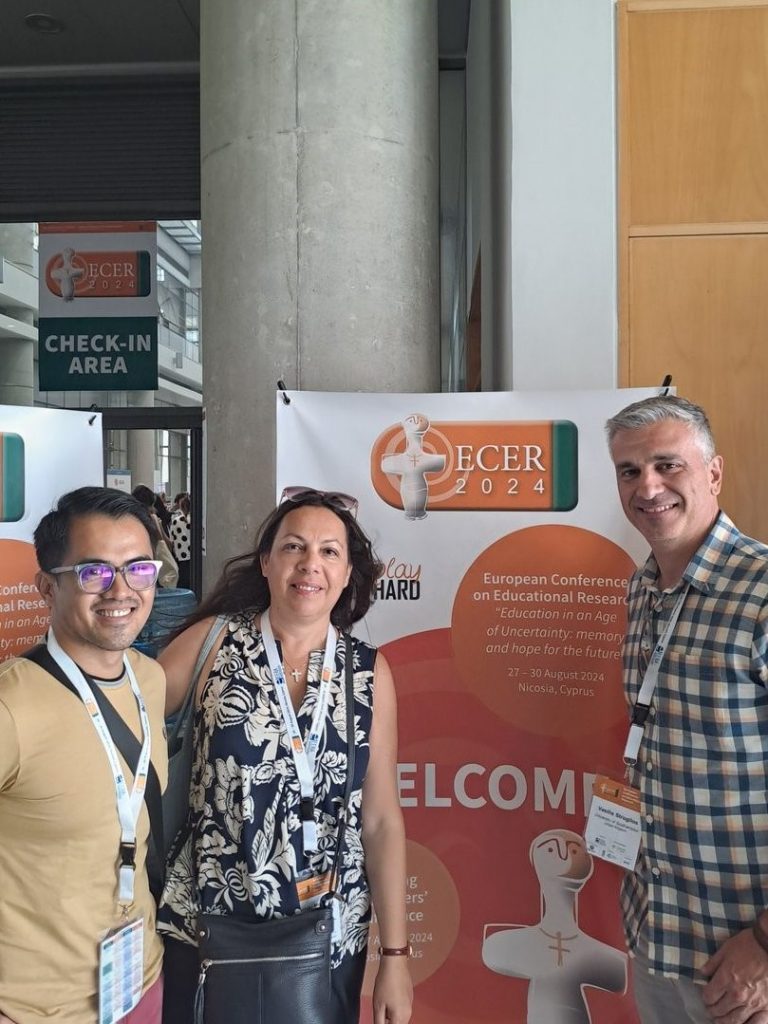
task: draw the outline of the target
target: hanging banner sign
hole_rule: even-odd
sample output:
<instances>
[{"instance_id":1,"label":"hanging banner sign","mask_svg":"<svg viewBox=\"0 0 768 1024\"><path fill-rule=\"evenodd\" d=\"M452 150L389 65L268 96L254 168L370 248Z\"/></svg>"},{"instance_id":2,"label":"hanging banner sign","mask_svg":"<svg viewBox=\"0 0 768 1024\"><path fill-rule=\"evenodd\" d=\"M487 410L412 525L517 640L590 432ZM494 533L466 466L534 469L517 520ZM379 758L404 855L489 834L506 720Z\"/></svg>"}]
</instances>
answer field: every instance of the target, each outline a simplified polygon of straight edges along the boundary
<instances>
[{"instance_id":1,"label":"hanging banner sign","mask_svg":"<svg viewBox=\"0 0 768 1024\"><path fill-rule=\"evenodd\" d=\"M158 383L158 355L156 271L156 222L107 222L103 223L48 223L40 225L40 253L39 386L41 390L156 390Z\"/></svg>"},{"instance_id":2,"label":"hanging banner sign","mask_svg":"<svg viewBox=\"0 0 768 1024\"><path fill-rule=\"evenodd\" d=\"M595 776L620 774L627 719L621 679L621 650L626 621L625 594L629 577L647 549L622 514L604 434L605 419L650 390L598 392L401 395L292 393L290 405L277 398L277 488L302 485L354 494L360 501L359 518L384 565L375 605L356 632L380 647L394 671L399 703L399 790L408 836L407 910L415 992L414 1018L421 1024L485 1024L498 1020L636 1024L618 905L620 868L592 857L583 836ZM370 995L378 941L374 923L365 991Z\"/></svg>"},{"instance_id":3,"label":"hanging banner sign","mask_svg":"<svg viewBox=\"0 0 768 1024\"><path fill-rule=\"evenodd\" d=\"M101 485L103 481L102 416L94 413L0 405L0 660L20 655L41 640L48 627L48 610L35 585L35 578L38 568L33 545L33 533L41 518L50 510L61 495L80 486Z\"/></svg>"}]
</instances>

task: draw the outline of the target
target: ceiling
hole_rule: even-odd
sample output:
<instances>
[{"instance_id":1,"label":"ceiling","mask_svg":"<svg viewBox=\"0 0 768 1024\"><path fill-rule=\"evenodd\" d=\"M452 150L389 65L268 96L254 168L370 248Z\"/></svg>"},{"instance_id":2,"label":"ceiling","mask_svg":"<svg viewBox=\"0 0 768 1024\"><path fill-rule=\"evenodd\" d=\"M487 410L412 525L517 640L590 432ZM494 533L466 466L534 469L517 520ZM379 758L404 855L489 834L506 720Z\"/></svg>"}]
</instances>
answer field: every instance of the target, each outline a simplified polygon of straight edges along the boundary
<instances>
[{"instance_id":1,"label":"ceiling","mask_svg":"<svg viewBox=\"0 0 768 1024\"><path fill-rule=\"evenodd\" d=\"M199 49L199 0L34 0L0 0L0 77L15 78L62 75L78 71L97 71L107 64L113 74L117 64L125 71L133 70L147 72L149 64L156 71L190 70L197 65ZM438 0L438 30L441 67L463 66L466 47L470 0ZM32 29L25 20L30 15L42 16L42 31Z\"/></svg>"}]
</instances>

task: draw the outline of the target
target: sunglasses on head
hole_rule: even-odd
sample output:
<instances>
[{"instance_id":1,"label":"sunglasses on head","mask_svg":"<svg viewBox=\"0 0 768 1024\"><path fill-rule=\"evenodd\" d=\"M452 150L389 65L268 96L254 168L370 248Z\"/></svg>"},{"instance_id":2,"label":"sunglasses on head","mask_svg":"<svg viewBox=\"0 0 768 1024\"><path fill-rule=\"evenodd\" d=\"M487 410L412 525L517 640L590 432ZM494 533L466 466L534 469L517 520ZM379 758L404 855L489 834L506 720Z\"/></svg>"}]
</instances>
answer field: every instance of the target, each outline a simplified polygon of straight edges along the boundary
<instances>
[{"instance_id":1,"label":"sunglasses on head","mask_svg":"<svg viewBox=\"0 0 768 1024\"><path fill-rule=\"evenodd\" d=\"M119 572L122 576L129 588L135 591L147 590L155 585L163 562L157 560L137 559L118 567L106 562L89 562L53 568L48 571L52 574L75 573L77 584L83 592L91 594L107 593L113 585Z\"/></svg>"},{"instance_id":2,"label":"sunglasses on head","mask_svg":"<svg viewBox=\"0 0 768 1024\"><path fill-rule=\"evenodd\" d=\"M353 496L340 492L333 492L320 490L303 486L291 486L285 488L281 495L279 504L281 505L285 502L300 502L305 498L318 496L327 505L338 510L356 515L358 507L358 500Z\"/></svg>"}]
</instances>

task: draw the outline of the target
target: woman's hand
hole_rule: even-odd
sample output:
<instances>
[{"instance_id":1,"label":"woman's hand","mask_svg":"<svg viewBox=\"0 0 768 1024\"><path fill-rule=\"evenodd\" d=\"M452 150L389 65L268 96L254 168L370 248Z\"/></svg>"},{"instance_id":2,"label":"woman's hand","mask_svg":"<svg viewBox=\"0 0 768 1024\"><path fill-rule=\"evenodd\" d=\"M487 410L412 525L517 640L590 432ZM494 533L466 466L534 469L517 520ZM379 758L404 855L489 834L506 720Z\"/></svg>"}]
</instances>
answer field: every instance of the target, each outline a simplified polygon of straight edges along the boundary
<instances>
[{"instance_id":1,"label":"woman's hand","mask_svg":"<svg viewBox=\"0 0 768 1024\"><path fill-rule=\"evenodd\" d=\"M413 997L413 987L407 957L394 956L396 957L381 956L372 998L374 1024L408 1024L411 1018Z\"/></svg>"}]
</instances>

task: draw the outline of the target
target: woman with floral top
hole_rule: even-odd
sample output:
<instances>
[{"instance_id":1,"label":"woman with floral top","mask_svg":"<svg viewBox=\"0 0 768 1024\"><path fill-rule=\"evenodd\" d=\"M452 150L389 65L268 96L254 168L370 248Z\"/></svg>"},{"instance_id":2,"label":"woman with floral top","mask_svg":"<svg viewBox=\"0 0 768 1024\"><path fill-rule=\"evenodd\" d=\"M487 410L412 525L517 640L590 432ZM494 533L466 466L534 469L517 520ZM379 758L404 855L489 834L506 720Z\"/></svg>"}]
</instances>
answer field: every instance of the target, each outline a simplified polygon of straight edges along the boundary
<instances>
[{"instance_id":1,"label":"woman with floral top","mask_svg":"<svg viewBox=\"0 0 768 1024\"><path fill-rule=\"evenodd\" d=\"M351 496L290 487L258 533L254 551L230 560L213 592L160 657L168 677L168 712L181 705L198 654L218 614L228 618L200 675L195 720L195 753L190 794L189 834L171 865L157 920L166 940L166 1024L190 1024L198 973L195 924L199 913L227 914L247 919L267 919L300 913L309 903L304 897L307 881L324 878L333 864L338 808L345 792L347 756L344 632L367 613L381 567L355 517L357 502ZM373 994L374 1024L408 1024L412 1000L405 913L405 837L396 784L396 703L392 672L383 656L365 642L352 638L356 759L339 884L340 929L332 944L331 990L337 1024L357 1023L371 909L375 906L382 950ZM309 748L317 720L321 724L311 773L302 772L288 735L296 728Z\"/></svg>"}]
</instances>

